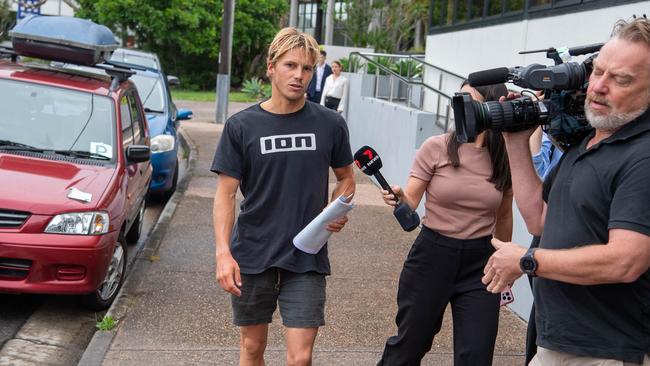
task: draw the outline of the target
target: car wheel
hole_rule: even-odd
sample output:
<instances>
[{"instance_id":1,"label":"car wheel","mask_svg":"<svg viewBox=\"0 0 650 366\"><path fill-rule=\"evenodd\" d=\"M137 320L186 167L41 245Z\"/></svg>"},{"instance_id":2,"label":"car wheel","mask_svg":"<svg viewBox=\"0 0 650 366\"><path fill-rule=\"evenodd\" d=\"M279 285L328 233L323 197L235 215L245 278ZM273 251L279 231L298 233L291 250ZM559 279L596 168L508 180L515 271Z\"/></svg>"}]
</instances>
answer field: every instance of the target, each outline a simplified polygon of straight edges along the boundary
<instances>
[{"instance_id":1,"label":"car wheel","mask_svg":"<svg viewBox=\"0 0 650 366\"><path fill-rule=\"evenodd\" d=\"M178 181L179 169L179 165L178 160L176 160L176 164L172 180L172 185L169 190L164 193L163 195L165 200L168 200L173 194L176 190Z\"/></svg>"},{"instance_id":2,"label":"car wheel","mask_svg":"<svg viewBox=\"0 0 650 366\"><path fill-rule=\"evenodd\" d=\"M142 201L139 210L138 215L135 222L131 226L131 227L126 235L126 239L127 243L136 243L139 239L141 235L144 221L144 217L146 206L146 201L147 201L146 197Z\"/></svg>"},{"instance_id":3,"label":"car wheel","mask_svg":"<svg viewBox=\"0 0 650 366\"><path fill-rule=\"evenodd\" d=\"M103 310L108 308L112 303L120 289L124 281L126 273L127 253L127 247L125 239L121 236L115 244L113 251L105 277L99 287L93 292L82 297L82 302L85 307L92 310Z\"/></svg>"}]
</instances>

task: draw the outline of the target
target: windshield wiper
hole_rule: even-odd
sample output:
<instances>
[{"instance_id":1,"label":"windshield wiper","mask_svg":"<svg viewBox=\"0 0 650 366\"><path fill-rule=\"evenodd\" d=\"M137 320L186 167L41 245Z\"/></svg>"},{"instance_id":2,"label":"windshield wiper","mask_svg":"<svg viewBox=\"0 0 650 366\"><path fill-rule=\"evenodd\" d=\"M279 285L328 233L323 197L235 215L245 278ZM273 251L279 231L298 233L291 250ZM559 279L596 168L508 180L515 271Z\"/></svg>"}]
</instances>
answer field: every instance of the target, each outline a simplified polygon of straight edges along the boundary
<instances>
[{"instance_id":1,"label":"windshield wiper","mask_svg":"<svg viewBox=\"0 0 650 366\"><path fill-rule=\"evenodd\" d=\"M68 156L90 159L107 160L112 160L108 157L107 156L87 151L79 150L58 150L39 148L25 144L13 141L7 140L0 140L0 150L25 151L35 152L42 153L51 153Z\"/></svg>"},{"instance_id":2,"label":"windshield wiper","mask_svg":"<svg viewBox=\"0 0 650 366\"><path fill-rule=\"evenodd\" d=\"M9 140L0 140L0 149L11 150L29 151L36 152L42 152L46 150L39 148L25 144Z\"/></svg>"},{"instance_id":3,"label":"windshield wiper","mask_svg":"<svg viewBox=\"0 0 650 366\"><path fill-rule=\"evenodd\" d=\"M107 156L92 152L81 150L54 150L53 152L56 154L75 157L82 158L90 159L107 160L112 160Z\"/></svg>"},{"instance_id":4,"label":"windshield wiper","mask_svg":"<svg viewBox=\"0 0 650 366\"><path fill-rule=\"evenodd\" d=\"M144 110L147 113L164 113L164 111L160 110L156 110L145 107Z\"/></svg>"}]
</instances>

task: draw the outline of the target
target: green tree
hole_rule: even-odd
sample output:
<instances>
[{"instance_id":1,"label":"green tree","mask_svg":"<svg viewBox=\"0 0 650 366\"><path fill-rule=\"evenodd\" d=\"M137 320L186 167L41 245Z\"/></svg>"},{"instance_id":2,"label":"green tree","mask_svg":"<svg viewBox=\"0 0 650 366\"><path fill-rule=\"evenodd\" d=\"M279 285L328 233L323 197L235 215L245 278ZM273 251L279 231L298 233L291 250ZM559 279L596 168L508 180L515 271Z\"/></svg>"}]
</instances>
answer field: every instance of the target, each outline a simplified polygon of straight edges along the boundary
<instances>
[{"instance_id":1,"label":"green tree","mask_svg":"<svg viewBox=\"0 0 650 366\"><path fill-rule=\"evenodd\" d=\"M214 89L219 51L223 4L223 0L78 0L81 8L77 16L91 19L112 29L125 43L127 35L134 34L138 48L157 53L167 73L181 76L184 88ZM287 3L283 0L238 0L235 9L235 23L233 41L232 81L236 84L251 76L262 76L259 65L261 59L263 64L265 48L279 28L279 19L287 12Z\"/></svg>"},{"instance_id":2,"label":"green tree","mask_svg":"<svg viewBox=\"0 0 650 366\"><path fill-rule=\"evenodd\" d=\"M360 47L365 47L371 44L369 31L375 9L372 5L372 0L345 0L345 19L340 17L336 20L341 23L343 35L355 46Z\"/></svg>"},{"instance_id":3,"label":"green tree","mask_svg":"<svg viewBox=\"0 0 650 366\"><path fill-rule=\"evenodd\" d=\"M0 0L0 40L4 40L8 38L8 32L15 20L15 16L10 11L9 0Z\"/></svg>"},{"instance_id":4,"label":"green tree","mask_svg":"<svg viewBox=\"0 0 650 366\"><path fill-rule=\"evenodd\" d=\"M409 50L415 46L415 38L417 27L423 28L428 19L429 0L346 0L345 4L346 10L346 19L337 19L342 25L344 35L351 41L354 46L360 47L373 46L377 52L392 52Z\"/></svg>"}]
</instances>

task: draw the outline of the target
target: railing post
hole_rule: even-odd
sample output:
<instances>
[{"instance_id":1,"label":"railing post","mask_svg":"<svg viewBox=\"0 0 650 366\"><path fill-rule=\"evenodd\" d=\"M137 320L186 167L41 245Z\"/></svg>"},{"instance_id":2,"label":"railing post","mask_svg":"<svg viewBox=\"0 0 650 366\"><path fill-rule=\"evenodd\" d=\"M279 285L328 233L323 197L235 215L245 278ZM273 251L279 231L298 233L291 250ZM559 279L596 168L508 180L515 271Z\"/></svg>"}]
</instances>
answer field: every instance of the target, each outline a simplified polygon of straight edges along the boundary
<instances>
[{"instance_id":1,"label":"railing post","mask_svg":"<svg viewBox=\"0 0 650 366\"><path fill-rule=\"evenodd\" d=\"M445 127L444 132L446 133L448 130L449 125L450 109L450 104L447 104L446 111L445 123Z\"/></svg>"},{"instance_id":2,"label":"railing post","mask_svg":"<svg viewBox=\"0 0 650 366\"><path fill-rule=\"evenodd\" d=\"M424 104L425 92L425 88L422 84L420 87L420 94L419 109L423 110ZM440 98L440 96L437 97Z\"/></svg>"},{"instance_id":3,"label":"railing post","mask_svg":"<svg viewBox=\"0 0 650 366\"><path fill-rule=\"evenodd\" d=\"M390 87L389 98L389 102L391 102L392 104L393 98L394 81L394 77L391 73L390 78Z\"/></svg>"},{"instance_id":4,"label":"railing post","mask_svg":"<svg viewBox=\"0 0 650 366\"><path fill-rule=\"evenodd\" d=\"M413 84L409 83L407 85L407 96L406 94L407 102L407 107L410 108L412 107L412 85Z\"/></svg>"},{"instance_id":5,"label":"railing post","mask_svg":"<svg viewBox=\"0 0 650 366\"><path fill-rule=\"evenodd\" d=\"M376 66L375 81L375 93L374 97L376 98L380 97L378 96L379 84L379 69L378 65L374 65Z\"/></svg>"},{"instance_id":6,"label":"railing post","mask_svg":"<svg viewBox=\"0 0 650 366\"><path fill-rule=\"evenodd\" d=\"M436 115L439 116L440 114L440 106L441 100L440 95L437 96L437 100ZM442 86L443 74L441 71L439 78L438 90L442 91Z\"/></svg>"}]
</instances>

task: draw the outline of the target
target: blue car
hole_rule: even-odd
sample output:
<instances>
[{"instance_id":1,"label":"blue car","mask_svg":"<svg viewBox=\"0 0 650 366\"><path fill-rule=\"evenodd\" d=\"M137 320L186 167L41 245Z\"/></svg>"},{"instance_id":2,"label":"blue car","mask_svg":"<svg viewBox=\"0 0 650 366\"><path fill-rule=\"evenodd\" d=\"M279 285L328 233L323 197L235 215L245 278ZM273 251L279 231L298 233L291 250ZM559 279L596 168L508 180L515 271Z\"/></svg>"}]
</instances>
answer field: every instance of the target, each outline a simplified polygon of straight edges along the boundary
<instances>
[{"instance_id":1,"label":"blue car","mask_svg":"<svg viewBox=\"0 0 650 366\"><path fill-rule=\"evenodd\" d=\"M136 74L129 79L135 83L146 114L151 138L151 162L154 169L149 192L154 195L169 198L176 189L179 174L178 157L177 124L179 120L191 118L191 111L178 111L172 100L167 80L161 72L152 69L136 70Z\"/></svg>"}]
</instances>

